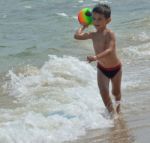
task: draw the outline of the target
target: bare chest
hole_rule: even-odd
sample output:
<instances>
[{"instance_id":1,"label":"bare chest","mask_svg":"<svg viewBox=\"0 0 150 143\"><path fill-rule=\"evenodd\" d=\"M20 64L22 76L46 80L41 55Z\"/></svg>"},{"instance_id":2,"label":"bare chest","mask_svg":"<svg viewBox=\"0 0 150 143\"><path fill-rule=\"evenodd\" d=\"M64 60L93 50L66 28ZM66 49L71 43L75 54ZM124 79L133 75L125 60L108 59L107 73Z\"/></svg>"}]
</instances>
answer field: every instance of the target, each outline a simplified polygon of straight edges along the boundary
<instances>
[{"instance_id":1,"label":"bare chest","mask_svg":"<svg viewBox=\"0 0 150 143\"><path fill-rule=\"evenodd\" d=\"M105 37L101 36L94 36L93 39L93 46L95 50L96 54L97 53L104 51L106 46L106 41Z\"/></svg>"}]
</instances>

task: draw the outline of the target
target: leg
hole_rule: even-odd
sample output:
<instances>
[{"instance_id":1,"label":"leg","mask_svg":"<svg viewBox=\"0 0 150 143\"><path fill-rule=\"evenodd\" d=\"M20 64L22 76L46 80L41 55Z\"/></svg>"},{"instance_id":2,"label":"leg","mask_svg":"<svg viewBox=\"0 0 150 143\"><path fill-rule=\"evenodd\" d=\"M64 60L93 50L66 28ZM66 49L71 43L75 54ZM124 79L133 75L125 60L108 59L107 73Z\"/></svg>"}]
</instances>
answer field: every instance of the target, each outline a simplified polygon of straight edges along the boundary
<instances>
[{"instance_id":1,"label":"leg","mask_svg":"<svg viewBox=\"0 0 150 143\"><path fill-rule=\"evenodd\" d=\"M121 82L122 74L122 70L121 70L112 78L111 83L112 81L112 93L115 97L116 105L116 112L119 113L120 112L120 108L121 94Z\"/></svg>"},{"instance_id":2,"label":"leg","mask_svg":"<svg viewBox=\"0 0 150 143\"><path fill-rule=\"evenodd\" d=\"M110 113L113 112L114 112L114 111L111 99L109 95L109 83L110 79L108 79L98 68L97 70L97 77L98 85L102 99L106 108L107 108Z\"/></svg>"}]
</instances>

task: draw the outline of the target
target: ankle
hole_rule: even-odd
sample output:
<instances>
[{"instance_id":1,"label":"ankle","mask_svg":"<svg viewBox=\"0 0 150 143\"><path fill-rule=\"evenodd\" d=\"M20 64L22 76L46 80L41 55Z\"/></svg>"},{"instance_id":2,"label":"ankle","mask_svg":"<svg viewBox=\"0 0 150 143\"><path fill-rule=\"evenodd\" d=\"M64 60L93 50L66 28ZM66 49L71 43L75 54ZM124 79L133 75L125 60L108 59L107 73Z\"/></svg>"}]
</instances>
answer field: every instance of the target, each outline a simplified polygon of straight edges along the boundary
<instances>
[{"instance_id":1,"label":"ankle","mask_svg":"<svg viewBox=\"0 0 150 143\"><path fill-rule=\"evenodd\" d=\"M119 115L120 111L121 101L119 100L117 101L115 101L115 110Z\"/></svg>"}]
</instances>

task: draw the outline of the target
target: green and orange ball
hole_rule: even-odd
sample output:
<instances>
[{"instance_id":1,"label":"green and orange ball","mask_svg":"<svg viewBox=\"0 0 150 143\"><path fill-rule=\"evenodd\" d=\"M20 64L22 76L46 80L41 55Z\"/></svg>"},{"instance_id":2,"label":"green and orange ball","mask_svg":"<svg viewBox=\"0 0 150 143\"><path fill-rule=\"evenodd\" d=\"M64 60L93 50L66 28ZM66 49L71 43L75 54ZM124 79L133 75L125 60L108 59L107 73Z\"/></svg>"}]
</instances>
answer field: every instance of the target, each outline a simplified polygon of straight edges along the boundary
<instances>
[{"instance_id":1,"label":"green and orange ball","mask_svg":"<svg viewBox=\"0 0 150 143\"><path fill-rule=\"evenodd\" d=\"M78 20L81 25L91 25L92 23L92 9L90 8L84 8L80 10L78 14Z\"/></svg>"}]
</instances>

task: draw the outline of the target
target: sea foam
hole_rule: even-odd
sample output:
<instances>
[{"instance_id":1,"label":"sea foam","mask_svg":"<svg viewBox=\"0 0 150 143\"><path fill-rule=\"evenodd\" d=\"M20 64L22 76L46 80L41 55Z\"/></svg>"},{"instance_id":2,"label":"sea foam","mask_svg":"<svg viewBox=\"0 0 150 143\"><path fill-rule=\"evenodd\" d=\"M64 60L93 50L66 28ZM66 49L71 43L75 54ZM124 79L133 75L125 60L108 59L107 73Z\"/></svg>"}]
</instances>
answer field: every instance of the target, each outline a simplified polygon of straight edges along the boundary
<instances>
[{"instance_id":1,"label":"sea foam","mask_svg":"<svg viewBox=\"0 0 150 143\"><path fill-rule=\"evenodd\" d=\"M6 142L10 143L13 141L17 143L23 142L34 143L32 142L43 143L41 142L47 143L51 142L56 143L63 142L63 141L76 139L79 136L85 134L87 129L104 128L113 126L113 121L104 117L105 112L105 108L100 97L97 85L96 76L96 69L86 62L73 57L63 56L65 57L58 57L50 54L49 59L40 69L31 66L25 67L23 72L9 71L8 75L9 79L4 87L8 92L9 96L13 96L19 105L20 106L13 109L0 109L2 123L0 125L0 142L6 143Z\"/></svg>"}]
</instances>

